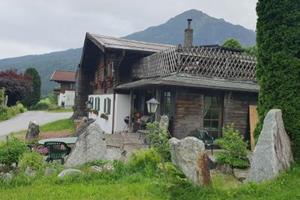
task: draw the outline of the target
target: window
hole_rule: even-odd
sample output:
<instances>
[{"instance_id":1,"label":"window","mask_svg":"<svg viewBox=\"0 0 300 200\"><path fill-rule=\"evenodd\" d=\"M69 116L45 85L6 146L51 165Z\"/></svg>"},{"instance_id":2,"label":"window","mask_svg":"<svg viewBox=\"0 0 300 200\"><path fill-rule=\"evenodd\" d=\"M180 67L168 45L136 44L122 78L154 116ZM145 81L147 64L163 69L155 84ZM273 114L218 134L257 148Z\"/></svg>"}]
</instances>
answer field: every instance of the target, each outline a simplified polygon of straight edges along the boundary
<instances>
[{"instance_id":1,"label":"window","mask_svg":"<svg viewBox=\"0 0 300 200\"><path fill-rule=\"evenodd\" d=\"M219 137L221 136L222 118L222 105L220 96L205 96L204 99L204 105L203 114L204 118L203 119L203 123L204 129L206 129L211 135L215 137Z\"/></svg>"},{"instance_id":2,"label":"window","mask_svg":"<svg viewBox=\"0 0 300 200\"><path fill-rule=\"evenodd\" d=\"M111 114L111 99L107 97L107 98L104 99L104 113L108 115Z\"/></svg>"},{"instance_id":3,"label":"window","mask_svg":"<svg viewBox=\"0 0 300 200\"><path fill-rule=\"evenodd\" d=\"M162 115L168 115L170 117L172 114L172 95L171 91L163 91L162 96L161 112Z\"/></svg>"},{"instance_id":4,"label":"window","mask_svg":"<svg viewBox=\"0 0 300 200\"><path fill-rule=\"evenodd\" d=\"M95 100L95 110L100 111L100 97L96 97Z\"/></svg>"},{"instance_id":5,"label":"window","mask_svg":"<svg viewBox=\"0 0 300 200\"><path fill-rule=\"evenodd\" d=\"M94 98L93 97L89 97L89 103L93 106L90 108L94 109Z\"/></svg>"}]
</instances>

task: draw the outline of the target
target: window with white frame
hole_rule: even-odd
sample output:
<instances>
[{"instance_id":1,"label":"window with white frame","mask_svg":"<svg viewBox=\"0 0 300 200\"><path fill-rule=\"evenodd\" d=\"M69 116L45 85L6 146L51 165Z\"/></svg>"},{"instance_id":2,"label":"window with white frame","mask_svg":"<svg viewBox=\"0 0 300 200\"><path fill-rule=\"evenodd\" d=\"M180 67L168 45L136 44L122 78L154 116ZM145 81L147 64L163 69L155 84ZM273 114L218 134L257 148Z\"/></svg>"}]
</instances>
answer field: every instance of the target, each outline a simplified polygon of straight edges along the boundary
<instances>
[{"instance_id":1,"label":"window with white frame","mask_svg":"<svg viewBox=\"0 0 300 200\"><path fill-rule=\"evenodd\" d=\"M96 97L95 100L95 110L100 111L100 97Z\"/></svg>"},{"instance_id":2,"label":"window with white frame","mask_svg":"<svg viewBox=\"0 0 300 200\"><path fill-rule=\"evenodd\" d=\"M111 99L107 97L107 98L104 99L104 113L108 115L111 114Z\"/></svg>"},{"instance_id":3,"label":"window with white frame","mask_svg":"<svg viewBox=\"0 0 300 200\"><path fill-rule=\"evenodd\" d=\"M89 102L92 106L91 105L91 109L94 109L94 98L93 97L89 97Z\"/></svg>"}]
</instances>

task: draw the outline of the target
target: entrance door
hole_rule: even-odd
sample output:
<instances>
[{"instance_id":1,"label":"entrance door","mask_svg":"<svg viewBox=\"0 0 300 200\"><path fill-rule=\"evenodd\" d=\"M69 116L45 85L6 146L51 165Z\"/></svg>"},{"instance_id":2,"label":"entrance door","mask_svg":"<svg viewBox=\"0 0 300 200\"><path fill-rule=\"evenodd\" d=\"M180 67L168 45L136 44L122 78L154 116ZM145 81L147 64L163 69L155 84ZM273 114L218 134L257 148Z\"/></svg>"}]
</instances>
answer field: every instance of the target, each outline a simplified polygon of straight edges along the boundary
<instances>
[{"instance_id":1,"label":"entrance door","mask_svg":"<svg viewBox=\"0 0 300 200\"><path fill-rule=\"evenodd\" d=\"M203 123L204 129L208 131L210 135L214 137L214 138L218 138L222 136L222 110L223 100L221 95L205 95L204 98L203 118Z\"/></svg>"}]
</instances>

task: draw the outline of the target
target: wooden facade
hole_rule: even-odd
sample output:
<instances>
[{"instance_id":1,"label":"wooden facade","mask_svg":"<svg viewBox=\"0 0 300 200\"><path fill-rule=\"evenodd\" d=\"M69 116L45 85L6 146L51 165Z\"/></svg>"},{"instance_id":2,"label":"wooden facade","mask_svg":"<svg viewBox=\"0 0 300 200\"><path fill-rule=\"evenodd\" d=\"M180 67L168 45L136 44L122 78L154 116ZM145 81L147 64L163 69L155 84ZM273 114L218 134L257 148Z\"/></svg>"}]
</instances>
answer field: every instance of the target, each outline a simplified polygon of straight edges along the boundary
<instances>
[{"instance_id":1,"label":"wooden facade","mask_svg":"<svg viewBox=\"0 0 300 200\"><path fill-rule=\"evenodd\" d=\"M87 34L82 57L78 70L78 80L76 113L81 116L86 114L85 104L88 99L88 95L117 94L124 94L130 96L130 119L132 126L137 116L149 115L146 108L146 101L154 97L161 103L156 114L156 120L160 115L167 114L170 119L170 130L173 136L182 138L188 135L197 128L207 129L213 137L222 137L222 129L225 125L233 123L238 130L247 138L249 134L249 105L256 105L259 88L255 79L255 71L256 59L242 52L217 46L180 47L140 42ZM113 115L118 115L115 111L113 106Z\"/></svg>"}]
</instances>

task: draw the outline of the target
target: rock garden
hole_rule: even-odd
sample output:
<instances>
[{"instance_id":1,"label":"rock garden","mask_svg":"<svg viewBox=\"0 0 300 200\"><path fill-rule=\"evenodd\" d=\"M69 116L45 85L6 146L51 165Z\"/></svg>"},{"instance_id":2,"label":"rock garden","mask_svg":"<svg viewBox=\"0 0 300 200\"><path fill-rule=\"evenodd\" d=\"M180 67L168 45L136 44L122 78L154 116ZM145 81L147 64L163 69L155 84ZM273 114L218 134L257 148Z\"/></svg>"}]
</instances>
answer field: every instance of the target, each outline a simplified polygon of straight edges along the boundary
<instances>
[{"instance_id":1,"label":"rock garden","mask_svg":"<svg viewBox=\"0 0 300 200\"><path fill-rule=\"evenodd\" d=\"M149 135L148 136L149 146L132 146L133 138L123 137L113 138L101 133L101 129L92 123L82 132L71 153L62 166L61 161L45 162L45 157L36 151L29 148L25 142L12 138L1 144L0 149L0 160L1 164L0 187L1 199L30 199L34 195L35 199L43 199L43 197L69 199L171 199L254 199L258 198L273 199L274 195L278 197L300 197L300 193L296 186L300 184L300 169L297 165L293 165L293 158L291 152L289 139L285 132L280 110L271 110L265 118L263 129L253 153L249 151L241 135L235 129L232 124L223 129L224 137L216 142L221 149L212 151L205 149L205 144L200 140L194 137L187 137L181 140L174 138L169 139L168 132L160 127L158 123L148 124Z\"/></svg>"}]
</instances>

